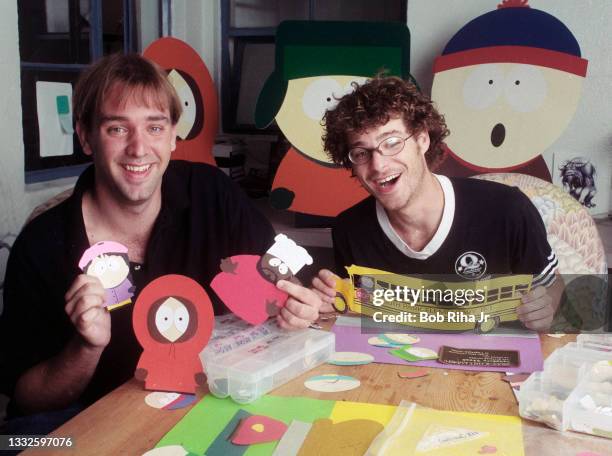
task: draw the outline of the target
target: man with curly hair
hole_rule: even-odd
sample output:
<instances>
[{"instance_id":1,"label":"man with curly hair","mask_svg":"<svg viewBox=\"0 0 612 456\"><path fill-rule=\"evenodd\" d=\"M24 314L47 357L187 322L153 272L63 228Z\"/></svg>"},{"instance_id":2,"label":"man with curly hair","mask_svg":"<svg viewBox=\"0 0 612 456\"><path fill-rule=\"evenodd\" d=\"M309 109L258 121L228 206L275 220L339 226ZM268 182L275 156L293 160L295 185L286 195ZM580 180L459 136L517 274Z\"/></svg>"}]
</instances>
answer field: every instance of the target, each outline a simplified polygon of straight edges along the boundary
<instances>
[{"instance_id":1,"label":"man with curly hair","mask_svg":"<svg viewBox=\"0 0 612 456\"><path fill-rule=\"evenodd\" d=\"M492 274L534 274L533 290L522 297L522 304L517 310L520 319L527 328L544 331L549 328L557 308L562 286L561 280L554 280L558 260L547 241L545 227L536 209L520 190L497 183L472 179L450 178L432 173L431 169L442 156L443 140L449 133L442 115L437 112L432 102L411 83L396 77L377 76L340 99L335 109L328 111L324 118L326 133L323 138L325 149L334 162L349 169L371 196L339 215L333 229L333 237L337 274L346 275L344 268L353 264L403 274L451 274L459 279L473 280L486 278ZM328 270L322 270L312 283L330 309L335 295L334 287L336 276Z\"/></svg>"}]
</instances>

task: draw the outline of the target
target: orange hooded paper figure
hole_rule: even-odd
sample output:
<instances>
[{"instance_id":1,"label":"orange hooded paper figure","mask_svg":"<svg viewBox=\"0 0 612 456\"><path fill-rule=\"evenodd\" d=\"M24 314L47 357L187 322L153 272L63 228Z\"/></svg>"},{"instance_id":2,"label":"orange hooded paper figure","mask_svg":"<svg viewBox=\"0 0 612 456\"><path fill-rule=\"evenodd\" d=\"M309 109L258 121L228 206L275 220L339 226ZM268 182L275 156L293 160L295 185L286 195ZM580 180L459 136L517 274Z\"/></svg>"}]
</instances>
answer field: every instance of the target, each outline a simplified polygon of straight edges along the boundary
<instances>
[{"instance_id":1,"label":"orange hooded paper figure","mask_svg":"<svg viewBox=\"0 0 612 456\"><path fill-rule=\"evenodd\" d=\"M410 36L406 24L378 22L285 21L278 26L276 36L275 70L266 81L257 101L255 119L257 127L264 128L276 120L280 129L291 144L276 173L270 197L270 204L277 209L286 209L304 214L333 217L367 197L367 193L351 175L351 171L334 165L323 149L322 136L324 132L321 122L326 110L334 107L339 97L354 90L354 84L360 84L383 69L391 75L409 78Z\"/></svg>"},{"instance_id":2,"label":"orange hooded paper figure","mask_svg":"<svg viewBox=\"0 0 612 456\"><path fill-rule=\"evenodd\" d=\"M156 63L168 72L168 78L176 90L182 105L183 112L177 125L177 134L178 138L176 150L172 153L172 158L205 163L215 165L212 150L218 127L218 100L214 82L205 64L195 50L182 41L171 37L164 37L153 42L143 51L143 56Z\"/></svg>"},{"instance_id":3,"label":"orange hooded paper figure","mask_svg":"<svg viewBox=\"0 0 612 456\"><path fill-rule=\"evenodd\" d=\"M445 118L451 133L446 140L447 157L435 171L448 176L470 176L484 173L514 172L531 175L552 182L551 173L542 155L559 137L567 127L577 108L588 62L582 58L579 44L571 32L560 20L545 12L529 7L526 0L504 0L497 9L473 19L453 36L435 62L432 98Z\"/></svg>"},{"instance_id":4,"label":"orange hooded paper figure","mask_svg":"<svg viewBox=\"0 0 612 456\"><path fill-rule=\"evenodd\" d=\"M199 355L206 345L210 337L214 323L214 315L211 302L205 290L194 280L184 276L171 274L160 277L149 283L142 291L136 301L133 314L133 326L136 337L143 349L135 374L136 379L145 381L145 389L149 390L178 392L194 394L198 384L203 384L204 379L203 368Z\"/></svg>"}]
</instances>

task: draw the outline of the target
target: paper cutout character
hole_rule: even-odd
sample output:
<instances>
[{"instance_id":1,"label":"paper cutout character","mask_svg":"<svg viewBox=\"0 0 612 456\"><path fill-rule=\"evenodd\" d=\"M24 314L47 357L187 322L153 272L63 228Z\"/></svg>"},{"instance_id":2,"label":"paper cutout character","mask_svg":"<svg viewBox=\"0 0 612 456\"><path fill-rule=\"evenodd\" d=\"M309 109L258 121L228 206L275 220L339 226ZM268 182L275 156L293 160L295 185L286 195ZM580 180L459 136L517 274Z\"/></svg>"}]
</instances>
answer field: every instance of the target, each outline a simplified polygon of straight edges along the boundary
<instances>
[{"instance_id":1,"label":"paper cutout character","mask_svg":"<svg viewBox=\"0 0 612 456\"><path fill-rule=\"evenodd\" d=\"M255 118L258 128L264 128L275 120L291 144L276 173L270 198L271 205L278 209L286 209L305 214L333 217L365 198L368 194L351 175L350 171L334 165L324 151L321 137L324 132L321 121L326 110L335 106L338 98L354 89L352 84L360 83L385 68L391 75L409 77L409 31L403 23L286 21L277 27L276 40L275 70L268 78L257 100Z\"/></svg>"},{"instance_id":2,"label":"paper cutout character","mask_svg":"<svg viewBox=\"0 0 612 456\"><path fill-rule=\"evenodd\" d=\"M596 170L593 164L587 158L581 157L576 157L572 159L564 161L559 168L563 188L567 192L582 205L588 208L597 206L592 200L597 192L595 181Z\"/></svg>"},{"instance_id":3,"label":"paper cutout character","mask_svg":"<svg viewBox=\"0 0 612 456\"><path fill-rule=\"evenodd\" d=\"M313 424L297 456L339 455L348 456L352 455L359 456L365 454L372 441L383 429L383 425L373 420L361 419L356 419L333 423L331 419L318 419Z\"/></svg>"},{"instance_id":4,"label":"paper cutout character","mask_svg":"<svg viewBox=\"0 0 612 456\"><path fill-rule=\"evenodd\" d=\"M281 439L287 429L287 425L282 421L262 415L253 415L240 421L231 438L231 442L236 445L248 445L276 441Z\"/></svg>"},{"instance_id":5,"label":"paper cutout character","mask_svg":"<svg viewBox=\"0 0 612 456\"><path fill-rule=\"evenodd\" d=\"M307 251L283 234L275 236L275 243L263 256L253 255L237 255L222 260L220 273L216 275L210 286L231 311L242 319L254 325L262 324L271 316L277 315L281 308L285 305L288 295L276 287L276 283L280 280L294 280L294 276L306 264L311 265L313 261Z\"/></svg>"},{"instance_id":6,"label":"paper cutout character","mask_svg":"<svg viewBox=\"0 0 612 456\"><path fill-rule=\"evenodd\" d=\"M131 299L134 294L135 288L132 283L132 279L129 266L128 249L122 244L112 241L101 241L88 248L84 253L79 262L79 268L86 274L98 278L105 290L105 301L104 306L109 310L132 303Z\"/></svg>"},{"instance_id":7,"label":"paper cutout character","mask_svg":"<svg viewBox=\"0 0 612 456\"><path fill-rule=\"evenodd\" d=\"M178 138L176 150L172 153L172 158L205 163L215 165L212 150L218 127L218 100L214 82L205 64L196 51L183 41L170 37L163 37L150 44L143 52L143 56L158 64L168 72L168 79L176 90L182 104L183 112L177 125L177 134Z\"/></svg>"},{"instance_id":8,"label":"paper cutout character","mask_svg":"<svg viewBox=\"0 0 612 456\"><path fill-rule=\"evenodd\" d=\"M143 349L135 374L136 379L145 381L145 389L151 390L180 392L194 394L197 386L203 384L204 376L199 354L206 345L210 337L214 321L214 316L211 302L205 291L196 281L182 275L165 275L154 280L143 289L136 301L133 316L133 325L136 336Z\"/></svg>"},{"instance_id":9,"label":"paper cutout character","mask_svg":"<svg viewBox=\"0 0 612 456\"><path fill-rule=\"evenodd\" d=\"M577 107L588 62L582 58L579 45L569 29L558 19L548 13L529 7L526 0L504 0L496 10L473 19L453 36L435 62L432 98L444 115L451 134L446 141L448 147L446 159L435 171L452 176L468 176L491 172L516 172L530 175L552 182L551 174L541 154L558 138L568 125Z\"/></svg>"}]
</instances>

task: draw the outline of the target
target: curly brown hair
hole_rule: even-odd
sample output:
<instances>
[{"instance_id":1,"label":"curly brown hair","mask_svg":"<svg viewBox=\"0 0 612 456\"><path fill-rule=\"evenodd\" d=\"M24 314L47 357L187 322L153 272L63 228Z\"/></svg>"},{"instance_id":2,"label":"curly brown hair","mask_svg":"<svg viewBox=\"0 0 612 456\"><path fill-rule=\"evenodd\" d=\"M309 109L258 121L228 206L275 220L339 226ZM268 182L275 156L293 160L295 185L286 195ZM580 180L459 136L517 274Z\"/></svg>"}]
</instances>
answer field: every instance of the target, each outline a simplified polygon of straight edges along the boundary
<instances>
[{"instance_id":1,"label":"curly brown hair","mask_svg":"<svg viewBox=\"0 0 612 456\"><path fill-rule=\"evenodd\" d=\"M444 154L443 149L443 141L449 133L443 116L437 112L431 100L419 91L415 84L397 77L379 75L360 86L353 82L354 91L342 97L335 108L326 112L322 121L326 132L323 136L324 148L334 163L350 169L352 165L348 157L349 148L348 141L349 134L360 134L366 130L386 124L390 119L401 117L407 129L413 133L427 131L430 138L430 145L426 155L426 160L430 168L434 167Z\"/></svg>"}]
</instances>

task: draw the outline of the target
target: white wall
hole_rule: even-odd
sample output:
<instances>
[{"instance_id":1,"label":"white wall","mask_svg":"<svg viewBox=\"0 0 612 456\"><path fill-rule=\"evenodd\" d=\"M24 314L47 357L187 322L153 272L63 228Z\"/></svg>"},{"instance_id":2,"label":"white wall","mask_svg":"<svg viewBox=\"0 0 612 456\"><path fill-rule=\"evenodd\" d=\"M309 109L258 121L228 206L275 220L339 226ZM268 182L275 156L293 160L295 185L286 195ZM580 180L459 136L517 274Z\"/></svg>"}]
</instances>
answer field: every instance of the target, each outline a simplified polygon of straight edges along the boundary
<instances>
[{"instance_id":1,"label":"white wall","mask_svg":"<svg viewBox=\"0 0 612 456\"><path fill-rule=\"evenodd\" d=\"M545 160L550 164L554 156L564 155L587 156L600 164L599 174L602 179L599 183L597 199L598 206L590 211L594 215L606 213L612 208L610 175L612 167L611 159L612 145L612 103L608 103L612 90L612 56L610 52L609 28L612 21L612 1L605 0L530 0L529 5L553 15L565 24L574 35L580 45L582 57L588 60L587 75L583 85L581 100L573 119L559 139L543 153ZM434 0L408 0L408 24L411 34L411 71L425 92L430 93L433 76L431 71L435 57L439 56L449 39L466 23L478 16L495 9L500 0L464 0L460 1Z\"/></svg>"}]
</instances>

